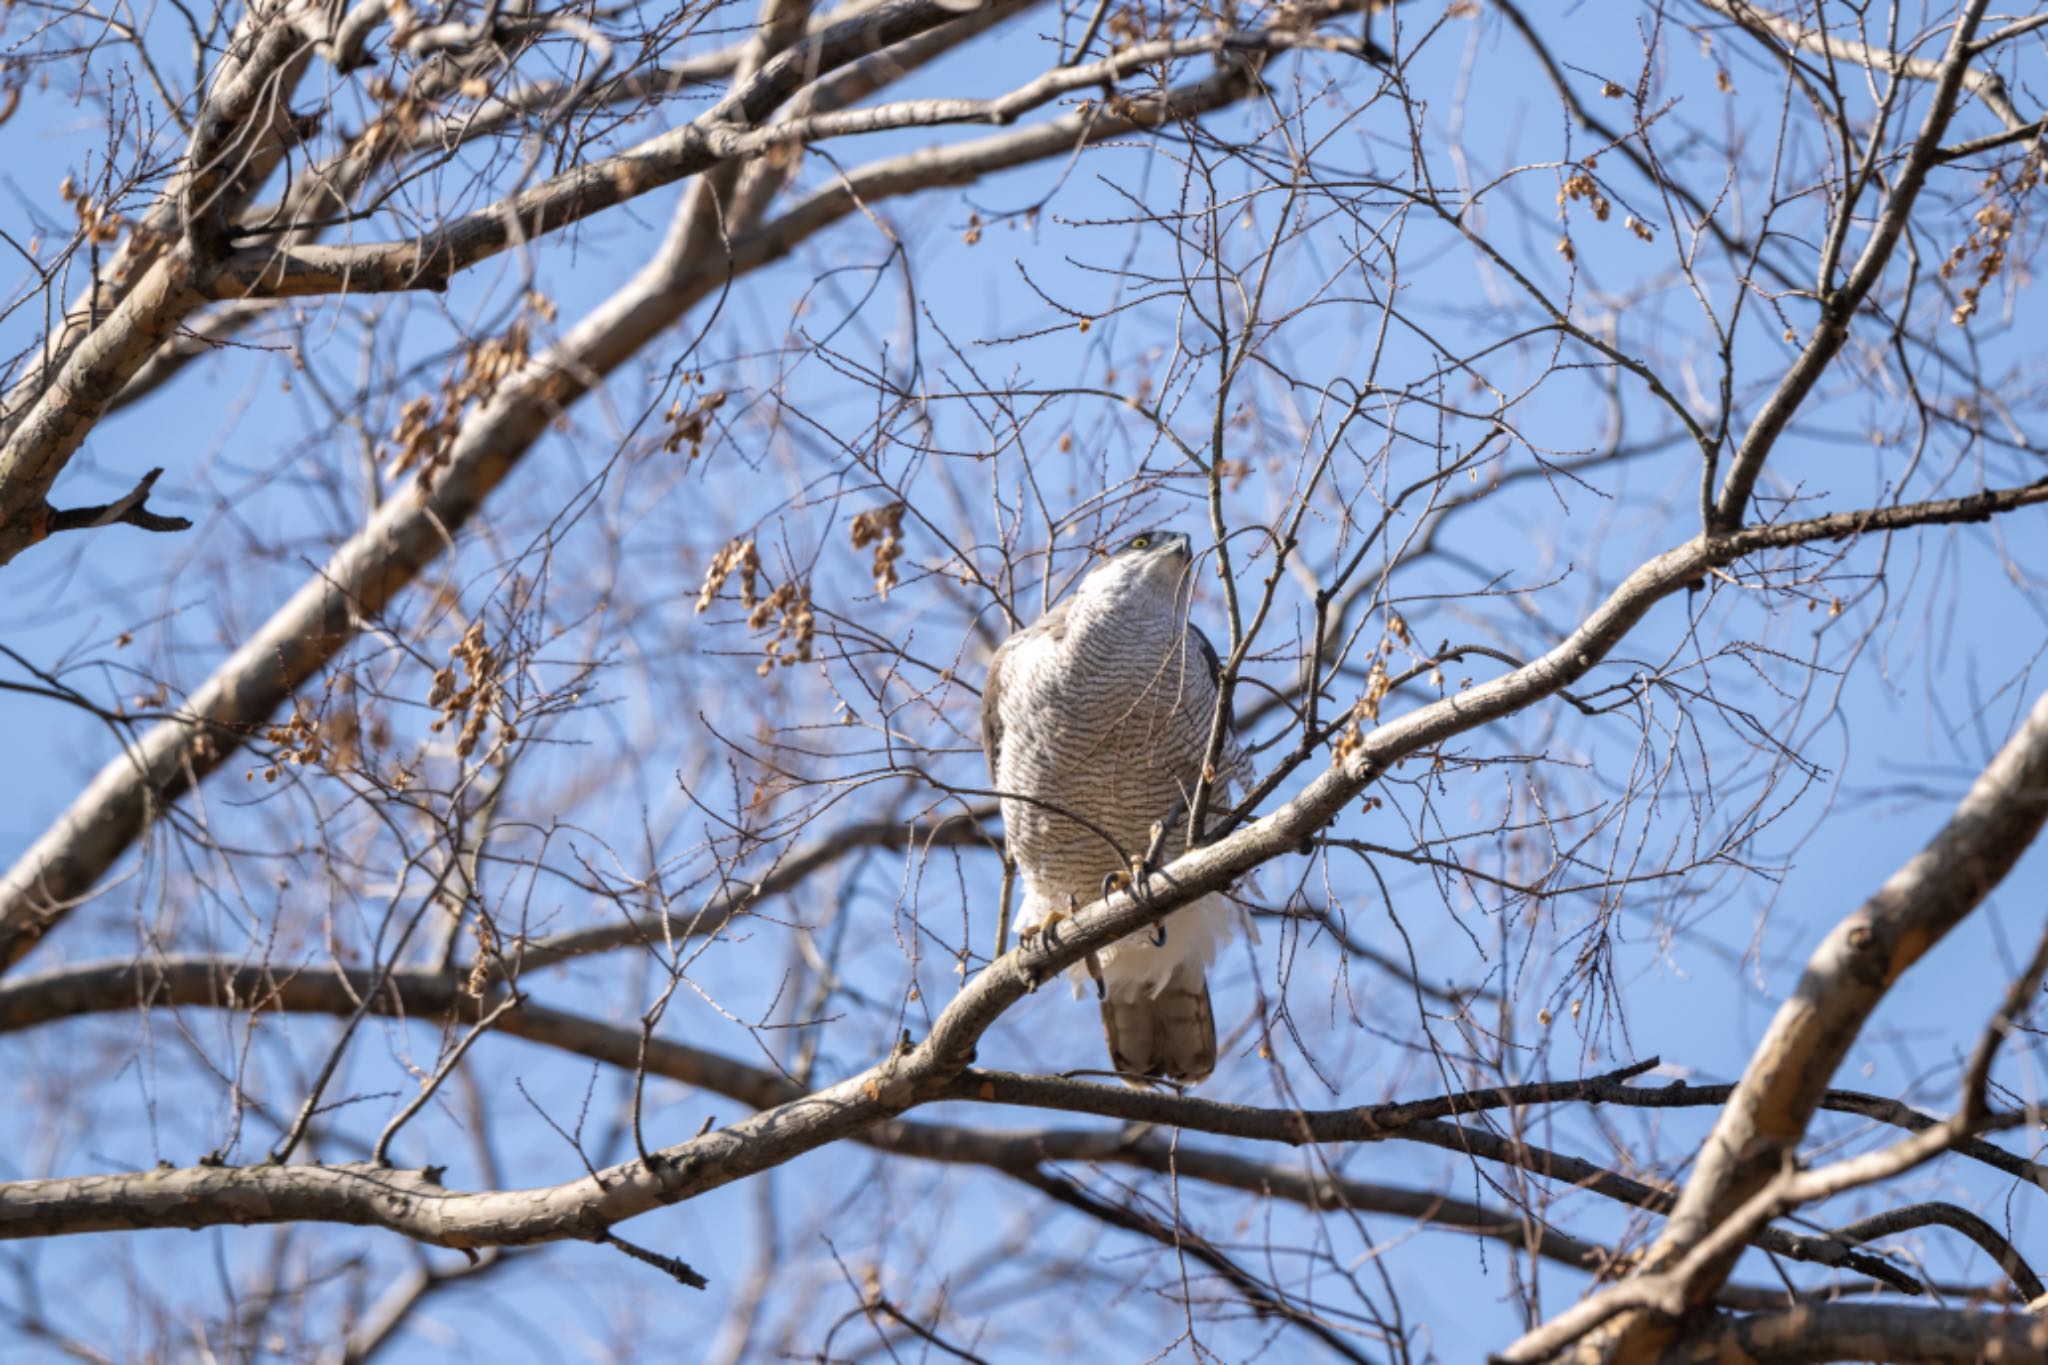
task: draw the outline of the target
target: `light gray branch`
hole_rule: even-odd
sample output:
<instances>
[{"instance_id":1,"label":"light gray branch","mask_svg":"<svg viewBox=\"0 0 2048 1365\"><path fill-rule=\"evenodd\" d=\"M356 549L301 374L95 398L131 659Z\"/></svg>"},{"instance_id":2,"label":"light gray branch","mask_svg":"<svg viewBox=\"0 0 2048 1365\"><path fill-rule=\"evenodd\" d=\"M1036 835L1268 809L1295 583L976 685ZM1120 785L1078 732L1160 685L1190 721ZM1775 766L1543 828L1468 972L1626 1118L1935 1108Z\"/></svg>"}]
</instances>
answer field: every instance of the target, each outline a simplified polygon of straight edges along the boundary
<instances>
[{"instance_id":1,"label":"light gray branch","mask_svg":"<svg viewBox=\"0 0 2048 1365\"><path fill-rule=\"evenodd\" d=\"M1266 54L1306 48L1367 56L1373 50L1363 42L1286 27L1249 32L1223 31L1198 38L1139 44L1087 66L1055 69L1002 96L988 99L926 98L757 125L748 117L722 123L706 116L624 152L583 165L498 203L487 205L423 236L378 243L268 247L239 252L224 261L208 286L213 297L239 299L444 289L450 277L499 253L659 188L722 167L749 162L779 146L917 128L980 124L1003 126L1071 91L1111 86L1158 63L1205 55ZM920 29L901 21L881 28L893 43L911 39ZM951 15L950 0L914 0ZM736 112L744 116L755 101L743 100Z\"/></svg>"},{"instance_id":2,"label":"light gray branch","mask_svg":"<svg viewBox=\"0 0 2048 1365\"><path fill-rule=\"evenodd\" d=\"M1930 104L1920 129L1895 177L1859 256L1841 285L1820 299L1820 311L1808 341L1766 401L1736 449L1712 511L1713 529L1727 530L1746 518L1752 491L1773 448L1795 414L1846 343L1851 323L1874 289L1889 264L1932 167L1936 165L1975 51L1971 41L1989 0L1970 0L1958 15L1936 74ZM1855 212L1853 200L1838 205L1841 215Z\"/></svg>"},{"instance_id":3,"label":"light gray branch","mask_svg":"<svg viewBox=\"0 0 2048 1365\"><path fill-rule=\"evenodd\" d=\"M1945 66L1941 60L1905 55L1804 25L1796 20L1766 11L1745 0L1699 0L1703 4L1748 28L1795 48L1882 73L1935 83L1944 78ZM1965 88L1978 97L2009 131L2025 125L1996 71L1968 65L1961 76ZM2002 41L2019 34L2008 32L1996 36ZM1976 46L1968 55L1975 57L1983 49Z\"/></svg>"},{"instance_id":4,"label":"light gray branch","mask_svg":"<svg viewBox=\"0 0 2048 1365\"><path fill-rule=\"evenodd\" d=\"M105 767L0 881L0 972L13 964L90 893L95 882L144 834L157 808L215 769L305 681L325 665L430 562L528 452L561 410L574 404L695 304L732 278L768 264L861 206L1069 153L1076 147L1213 110L1243 97L1253 86L1235 69L1217 73L1119 114L1081 110L1026 129L884 159L811 196L731 245L731 253L712 260L657 259L554 346L505 383L486 406L466 423L429 495L394 497L187 699L180 718L155 724Z\"/></svg>"},{"instance_id":5,"label":"light gray branch","mask_svg":"<svg viewBox=\"0 0 2048 1365\"><path fill-rule=\"evenodd\" d=\"M1668 1348L1678 1333L1677 1313L1710 1297L1746 1241L1747 1228L1790 1207L1897 1174L1940 1153L1983 1125L1982 1096L1991 1050L1982 1046L1972 1060L1959 1112L1888 1148L1804 1174L1794 1166L1795 1153L1829 1081L1880 1001L1899 977L1979 905L2048 823L2048 694L2043 695L1934 838L1859 908L1839 922L1813 954L1794 994L1781 1007L1700 1153L1697 1165L1661 1235L1633 1279L1567 1311L1521 1339L1502 1359L1542 1361L1572 1342L1585 1359L1635 1359ZM2044 958L2039 950L2024 983L2030 995Z\"/></svg>"},{"instance_id":6,"label":"light gray branch","mask_svg":"<svg viewBox=\"0 0 2048 1365\"><path fill-rule=\"evenodd\" d=\"M2048 1356L2048 1320L2025 1313L1969 1308L1934 1309L1875 1303L1806 1304L1787 1310L1735 1318L1718 1318L1687 1335L1672 1357L1684 1360L1737 1360L1749 1365L1810 1365L1817 1362L1884 1360L1905 1365L1976 1365L1989 1361L2038 1361Z\"/></svg>"}]
</instances>

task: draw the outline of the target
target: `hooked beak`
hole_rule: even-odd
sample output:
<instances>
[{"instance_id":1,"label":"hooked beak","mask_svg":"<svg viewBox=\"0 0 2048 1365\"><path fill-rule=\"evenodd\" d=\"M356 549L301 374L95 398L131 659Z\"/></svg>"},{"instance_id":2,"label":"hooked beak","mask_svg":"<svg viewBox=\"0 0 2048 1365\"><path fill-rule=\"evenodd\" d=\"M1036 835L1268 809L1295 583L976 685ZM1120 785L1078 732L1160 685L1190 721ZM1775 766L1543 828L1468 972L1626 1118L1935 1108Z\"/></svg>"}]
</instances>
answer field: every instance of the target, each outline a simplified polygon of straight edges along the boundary
<instances>
[{"instance_id":1,"label":"hooked beak","mask_svg":"<svg viewBox=\"0 0 2048 1365\"><path fill-rule=\"evenodd\" d=\"M1149 576L1162 583L1170 583L1176 592L1183 591L1191 580L1194 551L1191 539L1183 534L1174 534L1157 545L1151 552Z\"/></svg>"}]
</instances>

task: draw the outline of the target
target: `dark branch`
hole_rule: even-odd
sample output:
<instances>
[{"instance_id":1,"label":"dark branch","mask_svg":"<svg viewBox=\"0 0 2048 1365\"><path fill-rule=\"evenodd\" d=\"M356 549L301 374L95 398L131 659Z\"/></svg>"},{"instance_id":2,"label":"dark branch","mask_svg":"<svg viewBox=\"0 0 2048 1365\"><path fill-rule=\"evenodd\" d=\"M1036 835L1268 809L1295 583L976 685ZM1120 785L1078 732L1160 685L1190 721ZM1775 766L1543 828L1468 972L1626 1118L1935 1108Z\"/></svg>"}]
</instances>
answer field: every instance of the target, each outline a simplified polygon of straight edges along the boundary
<instances>
[{"instance_id":1,"label":"dark branch","mask_svg":"<svg viewBox=\"0 0 2048 1365\"><path fill-rule=\"evenodd\" d=\"M114 502L102 505L67 509L51 508L46 516L48 533L98 528L119 523L158 533L186 531L193 523L185 517L167 516L150 510L146 504L148 496L164 471L161 467L149 470L131 491Z\"/></svg>"}]
</instances>

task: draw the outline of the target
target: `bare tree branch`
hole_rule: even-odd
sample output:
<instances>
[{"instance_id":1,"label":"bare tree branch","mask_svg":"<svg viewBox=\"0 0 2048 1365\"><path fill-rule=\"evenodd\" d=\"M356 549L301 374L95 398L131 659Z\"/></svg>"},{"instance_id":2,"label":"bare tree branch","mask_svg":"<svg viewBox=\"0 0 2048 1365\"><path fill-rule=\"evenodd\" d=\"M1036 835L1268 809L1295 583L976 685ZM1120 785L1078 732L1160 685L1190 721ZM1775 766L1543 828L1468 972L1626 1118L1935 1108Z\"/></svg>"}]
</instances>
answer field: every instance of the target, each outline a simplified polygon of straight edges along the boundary
<instances>
[{"instance_id":1,"label":"bare tree branch","mask_svg":"<svg viewBox=\"0 0 2048 1365\"><path fill-rule=\"evenodd\" d=\"M1741 1243L1718 1247L1716 1235L1759 1213L1819 1198L1832 1188L1900 1171L1945 1149L1979 1121L1974 1102L1956 1116L1861 1162L1878 1164L1869 1174L1854 1161L1800 1178L1790 1164L1828 1082L1871 1013L1899 977L1979 905L2048 823L2048 695L2044 695L1977 780L1942 830L1857 910L1839 922L1812 956L1796 992L1782 1007L1703 1148L1698 1166L1639 1273L1648 1286L1558 1318L1502 1357L1539 1361L1626 1308L1655 1305L1660 1312L1633 1317L1582 1351L1627 1356L1653 1341L1661 1350L1677 1332L1666 1301L1674 1286L1684 1302L1697 1303L1725 1276Z\"/></svg>"},{"instance_id":2,"label":"bare tree branch","mask_svg":"<svg viewBox=\"0 0 2048 1365\"><path fill-rule=\"evenodd\" d=\"M1830 277L1817 280L1819 312L1805 345L1754 419L1733 456L1713 508L1712 529L1729 529L1747 517L1752 491L1778 439L1848 339L1850 325L1886 271L1953 118L1966 73L1976 53L1972 40L1989 0L1966 0L1957 13L1933 86L1927 113L1902 166L1893 177L1884 203L1856 261L1838 287ZM1856 209L1853 196L1838 206L1838 223L1845 225Z\"/></svg>"},{"instance_id":3,"label":"bare tree branch","mask_svg":"<svg viewBox=\"0 0 2048 1365\"><path fill-rule=\"evenodd\" d=\"M354 1360L512 1331L629 1357L2031 1358L2046 936L1985 897L2043 850L2048 394L2037 381L2048 18L1787 0L1560 10L1311 0L1243 12L1181 1L812 0L594 9L528 0L11 10L0 119L24 147L0 249L0 563L61 530L192 531L64 538L15 570L0 680L19 844L0 867L0 1030L25 1100L0 1174L0 1353ZM1156 529L1198 534L1152 641L1208 666L1215 702L1181 714L1189 681L1126 656L1117 592ZM1216 1060L1198 1088L1106 1071L1090 982L1113 1032L1153 1022ZM1029 858L998 817L1072 825L1101 861L1071 878ZM1057 783L1015 794L1016 753L1078 741ZM107 1283L77 1297L75 1233L110 1232ZM1006 632L1029 631L1021 694L991 674ZM1063 658L1122 682L1061 692Z\"/></svg>"},{"instance_id":4,"label":"bare tree branch","mask_svg":"<svg viewBox=\"0 0 2048 1365\"><path fill-rule=\"evenodd\" d=\"M1967 1309L1926 1309L1887 1304L1849 1304L1806 1305L1780 1312L1715 1320L1687 1335L1682 1349L1697 1358L1721 1358L1725 1354L1761 1365L1807 1365L1811 1362L1885 1360L1922 1365L1973 1365L1986 1360L2038 1358L2048 1347L2048 1324L2029 1314L1987 1312Z\"/></svg>"},{"instance_id":5,"label":"bare tree branch","mask_svg":"<svg viewBox=\"0 0 2048 1365\"><path fill-rule=\"evenodd\" d=\"M1250 87L1234 68L1196 83L1153 105L1139 100L1124 116L1088 111L974 142L886 159L807 199L733 243L731 263L658 260L550 352L538 357L465 428L426 497L393 499L186 701L186 719L151 727L129 752L109 763L52 828L0 880L0 968L13 963L72 908L145 831L157 808L215 769L306 680L327 663L433 559L546 430L553 413L589 392L595 382L735 274L761 267L862 205L1069 152L1076 146L1210 110L1242 97Z\"/></svg>"}]
</instances>

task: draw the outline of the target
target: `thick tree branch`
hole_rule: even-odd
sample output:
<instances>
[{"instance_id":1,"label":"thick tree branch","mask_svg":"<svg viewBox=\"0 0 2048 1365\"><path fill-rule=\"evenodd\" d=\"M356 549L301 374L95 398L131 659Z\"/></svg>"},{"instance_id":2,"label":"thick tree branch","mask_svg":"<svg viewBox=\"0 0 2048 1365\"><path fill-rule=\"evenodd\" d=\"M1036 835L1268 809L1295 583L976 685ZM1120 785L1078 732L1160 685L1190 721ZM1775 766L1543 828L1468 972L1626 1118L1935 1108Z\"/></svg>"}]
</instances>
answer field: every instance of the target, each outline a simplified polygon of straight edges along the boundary
<instances>
[{"instance_id":1,"label":"thick tree branch","mask_svg":"<svg viewBox=\"0 0 2048 1365\"><path fill-rule=\"evenodd\" d=\"M286 99L305 71L315 46L298 25L307 13L284 6L246 16L233 35L194 121L187 154L142 224L50 336L28 371L0 401L0 565L59 528L46 501L56 479L120 390L204 300L207 278L221 254L225 220L251 196L295 139Z\"/></svg>"},{"instance_id":2,"label":"thick tree branch","mask_svg":"<svg viewBox=\"0 0 2048 1365\"><path fill-rule=\"evenodd\" d=\"M2048 1320L2028 1314L1989 1312L1974 1308L1931 1309L1879 1303L1806 1304L1780 1312L1715 1320L1688 1333L1674 1348L1673 1359L1741 1362L1745 1365L1807 1365L1818 1362L1883 1360L1901 1365L1977 1365L1989 1361L2030 1361L2048 1357Z\"/></svg>"},{"instance_id":3,"label":"thick tree branch","mask_svg":"<svg viewBox=\"0 0 2048 1365\"><path fill-rule=\"evenodd\" d=\"M1581 1269L1596 1270L1612 1263L1612 1253L1557 1232L1535 1219L1434 1193L1279 1167L1125 1131L994 1132L898 1119L857 1134L857 1140L885 1151L933 1160L979 1164L1008 1172L1027 1171L1046 1161L1106 1161L1266 1194L1307 1205L1408 1218L1487 1236ZM115 963L66 970L0 987L0 1031L10 1032L111 1010L192 1007L348 1016L377 983L375 973L364 969L270 970L196 958L151 964ZM643 1045L639 1032L525 1003L503 1014L495 1031L629 1069L635 1066L764 1109L803 1097L786 1078L661 1038ZM430 1022L475 1018L499 1007L464 993L465 972L396 971L369 1001L372 1012ZM1497 1104L1559 1100L1641 1069L1637 1066L1596 1081L1548 1083L1354 1111L1359 1131L1392 1136L1431 1114L1468 1111ZM1016 1104L1039 1079L978 1072L962 1081L962 1094ZM417 1225L382 1223L339 1184L305 1196L334 1211L333 1221L371 1221L417 1235ZM87 1202L104 1201L141 1220L156 1216L131 1203L135 1187L95 1185L64 1205L74 1213ZM1283 1111L1236 1111L1258 1117L1265 1136L1284 1134L1295 1117ZM1053 1082L1112 1101L1129 1093L1115 1088ZM1207 1128L1204 1102L1187 1101L1181 1115ZM285 1173L300 1167L244 1168Z\"/></svg>"},{"instance_id":4,"label":"thick tree branch","mask_svg":"<svg viewBox=\"0 0 2048 1365\"><path fill-rule=\"evenodd\" d=\"M1610 1102L1631 1093L1625 1080L1655 1064L1653 1059L1596 1078L1498 1087L1423 1100L1322 1111L1266 1109L1048 1077L970 1070L941 1099L1091 1114L1144 1126L1120 1131L1050 1130L1007 1134L896 1117L854 1134L853 1140L882 1151L943 1162L979 1164L1014 1174L1050 1160L1110 1162L1267 1194L1318 1209L1337 1208L1407 1218L1474 1233L1576 1268L1606 1273L1619 1263L1613 1251L1566 1236L1532 1215L1496 1210L1444 1195L1247 1160L1181 1143L1169 1146L1146 1131L1168 1128L1291 1145L1409 1140L1467 1158L1500 1162L1649 1212L1668 1212L1676 1192L1481 1128L1441 1122L1439 1118L1507 1107L1581 1101ZM269 969L198 958L141 964L123 962L65 969L0 987L0 1032L12 1032L115 1009L195 1007L349 1016L367 995L371 1013L435 1022L473 1020L502 1008L497 997L479 1000L464 991L468 972L398 971L372 996L377 976L368 970ZM635 1067L764 1109L801 1099L803 1091L784 1077L705 1051L601 1022L526 1002L500 1015L496 1031L629 1070ZM1789 1259L1858 1272L1892 1288L1919 1293L1919 1285L1838 1238L1810 1237L1764 1227L1755 1244ZM1782 1302L1779 1292L1737 1287L1716 1301L1756 1308ZM120 1204L127 1192L102 1189L99 1195Z\"/></svg>"},{"instance_id":5,"label":"thick tree branch","mask_svg":"<svg viewBox=\"0 0 2048 1365\"><path fill-rule=\"evenodd\" d=\"M1735 1227L1798 1201L1822 1197L1841 1182L1878 1178L1944 1150L1977 1126L1988 1049L1979 1049L1961 1111L1891 1148L1800 1178L1788 1167L1829 1081L1877 1005L1901 975L1981 903L2048 823L2048 694L2043 695L1934 838L1856 911L1842 920L1815 951L1792 997L1782 1006L1702 1150L1695 1172L1640 1272L1649 1285L1633 1298L1609 1297L1603 1306L1612 1312L1639 1309L1579 1348L1587 1359L1634 1359L1669 1346L1678 1330L1668 1302L1672 1290L1696 1305L1724 1278L1742 1244ZM1540 1359L1605 1321L1595 1306L1583 1304L1524 1340L1520 1358Z\"/></svg>"},{"instance_id":6,"label":"thick tree branch","mask_svg":"<svg viewBox=\"0 0 2048 1365\"><path fill-rule=\"evenodd\" d=\"M443 288L450 277L500 253L662 187L725 166L745 164L781 146L907 129L979 124L1002 126L1066 93L1112 85L1157 64L1208 55L1261 55L1306 48L1370 58L1375 51L1364 42L1288 28L1248 32L1224 31L1200 38L1140 44L1085 67L1057 69L995 99L912 99L871 108L817 114L762 126L699 120L625 152L587 164L446 224L428 237L347 245L252 249L229 256L207 286L216 298L271 298ZM919 29L904 20L881 28L895 42L908 41ZM914 4L952 16L951 0L914 0ZM835 51L835 66L851 58Z\"/></svg>"},{"instance_id":7,"label":"thick tree branch","mask_svg":"<svg viewBox=\"0 0 2048 1365\"><path fill-rule=\"evenodd\" d=\"M817 193L732 243L730 255L707 261L662 256L505 386L463 429L429 495L394 497L187 699L181 719L157 724L100 772L58 820L0 880L0 972L12 964L91 891L92 886L147 829L157 807L218 767L430 562L539 439L560 410L574 403L694 305L732 278L774 262L804 240L866 205L1068 153L1076 147L1211 111L1241 98L1254 87L1234 68L1116 114L1098 109L1078 111L1030 128L882 160Z\"/></svg>"},{"instance_id":8,"label":"thick tree branch","mask_svg":"<svg viewBox=\"0 0 2048 1365\"><path fill-rule=\"evenodd\" d=\"M1858 258L1838 289L1821 280L1820 312L1804 347L1763 405L1734 454L1713 510L1714 530L1725 530L1741 523L1747 515L1752 491L1775 444L1847 341L1851 323L1885 272L1932 167L1936 165L1975 51L1971 41L1989 0L1968 0L1957 17L1935 79L1929 107L1914 142L1890 184L1888 195ZM1854 212L1853 201L1836 207L1843 216Z\"/></svg>"}]
</instances>

